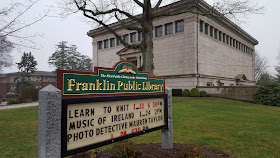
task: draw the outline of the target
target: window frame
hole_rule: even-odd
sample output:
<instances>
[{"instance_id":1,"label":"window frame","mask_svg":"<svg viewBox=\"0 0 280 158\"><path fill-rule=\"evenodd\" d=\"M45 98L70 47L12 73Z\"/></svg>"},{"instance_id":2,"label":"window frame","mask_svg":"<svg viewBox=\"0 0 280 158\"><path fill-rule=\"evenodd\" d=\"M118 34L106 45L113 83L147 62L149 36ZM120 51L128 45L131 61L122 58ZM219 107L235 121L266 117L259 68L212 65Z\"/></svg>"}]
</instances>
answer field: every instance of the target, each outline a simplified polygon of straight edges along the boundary
<instances>
[{"instance_id":1,"label":"window frame","mask_svg":"<svg viewBox=\"0 0 280 158\"><path fill-rule=\"evenodd\" d=\"M216 27L214 30L214 37L217 41L218 37L218 29Z\"/></svg>"},{"instance_id":2,"label":"window frame","mask_svg":"<svg viewBox=\"0 0 280 158\"><path fill-rule=\"evenodd\" d=\"M209 30L208 27L209 29L209 24L207 23L205 23L204 26L204 32L207 36L209 34Z\"/></svg>"},{"instance_id":3,"label":"window frame","mask_svg":"<svg viewBox=\"0 0 280 158\"><path fill-rule=\"evenodd\" d=\"M103 45L104 49L109 48L109 40L107 39L103 41L104 45L104 47Z\"/></svg>"},{"instance_id":4,"label":"window frame","mask_svg":"<svg viewBox=\"0 0 280 158\"><path fill-rule=\"evenodd\" d=\"M214 27L212 26L208 27L210 28L210 32L209 30L210 37L214 38L213 37L213 31Z\"/></svg>"},{"instance_id":5,"label":"window frame","mask_svg":"<svg viewBox=\"0 0 280 158\"><path fill-rule=\"evenodd\" d=\"M182 32L184 32L184 20L183 19L175 21L175 33ZM182 30L178 30L178 24L179 24L182 23L182 27L183 25Z\"/></svg>"},{"instance_id":6,"label":"window frame","mask_svg":"<svg viewBox=\"0 0 280 158\"><path fill-rule=\"evenodd\" d=\"M115 38L110 38L110 47L115 47L116 45ZM113 43L112 44L112 42L113 42Z\"/></svg>"},{"instance_id":7,"label":"window frame","mask_svg":"<svg viewBox=\"0 0 280 158\"><path fill-rule=\"evenodd\" d=\"M138 32L138 41L142 41L143 39L142 32Z\"/></svg>"},{"instance_id":8,"label":"window frame","mask_svg":"<svg viewBox=\"0 0 280 158\"><path fill-rule=\"evenodd\" d=\"M125 43L129 43L129 36L130 35L127 34L123 35L124 44ZM127 36L127 40L126 38Z\"/></svg>"},{"instance_id":9,"label":"window frame","mask_svg":"<svg viewBox=\"0 0 280 158\"><path fill-rule=\"evenodd\" d=\"M204 29L204 21L200 20L200 32L203 33Z\"/></svg>"},{"instance_id":10,"label":"window frame","mask_svg":"<svg viewBox=\"0 0 280 158\"><path fill-rule=\"evenodd\" d=\"M98 50L102 50L103 48L103 41L98 41Z\"/></svg>"},{"instance_id":11,"label":"window frame","mask_svg":"<svg viewBox=\"0 0 280 158\"><path fill-rule=\"evenodd\" d=\"M173 23L172 22L170 23L165 24L165 35L169 35L173 34ZM167 26L168 28L168 26L172 26L169 28L171 28L171 32L168 32Z\"/></svg>"},{"instance_id":12,"label":"window frame","mask_svg":"<svg viewBox=\"0 0 280 158\"><path fill-rule=\"evenodd\" d=\"M155 27L155 37L157 38L158 37L162 37L163 35L163 26L161 25L159 25ZM162 30L161 31L161 34L158 34L158 29Z\"/></svg>"},{"instance_id":13,"label":"window frame","mask_svg":"<svg viewBox=\"0 0 280 158\"><path fill-rule=\"evenodd\" d=\"M135 43L137 41L137 37L136 32L132 32L134 33L130 33L130 43ZM135 36L135 38L132 37Z\"/></svg>"}]
</instances>

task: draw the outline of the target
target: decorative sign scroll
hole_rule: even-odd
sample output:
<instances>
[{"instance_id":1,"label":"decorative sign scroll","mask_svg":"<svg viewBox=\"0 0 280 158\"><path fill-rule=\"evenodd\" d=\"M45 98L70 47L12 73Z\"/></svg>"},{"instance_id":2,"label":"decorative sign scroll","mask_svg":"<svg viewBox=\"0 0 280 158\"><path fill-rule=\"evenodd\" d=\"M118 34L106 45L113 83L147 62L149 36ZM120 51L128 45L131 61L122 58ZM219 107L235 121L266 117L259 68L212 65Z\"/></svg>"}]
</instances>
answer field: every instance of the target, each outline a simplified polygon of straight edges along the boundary
<instances>
[{"instance_id":1,"label":"decorative sign scroll","mask_svg":"<svg viewBox=\"0 0 280 158\"><path fill-rule=\"evenodd\" d=\"M149 77L149 74L144 72L139 72L138 69L130 62L126 61L117 63L112 69L106 68L96 68L94 72L83 72L73 71L57 70L57 79L58 88L62 91L62 97L65 98L82 97L86 96L115 95L124 95L147 94L164 94L165 88L165 81L163 78L159 78Z\"/></svg>"}]
</instances>

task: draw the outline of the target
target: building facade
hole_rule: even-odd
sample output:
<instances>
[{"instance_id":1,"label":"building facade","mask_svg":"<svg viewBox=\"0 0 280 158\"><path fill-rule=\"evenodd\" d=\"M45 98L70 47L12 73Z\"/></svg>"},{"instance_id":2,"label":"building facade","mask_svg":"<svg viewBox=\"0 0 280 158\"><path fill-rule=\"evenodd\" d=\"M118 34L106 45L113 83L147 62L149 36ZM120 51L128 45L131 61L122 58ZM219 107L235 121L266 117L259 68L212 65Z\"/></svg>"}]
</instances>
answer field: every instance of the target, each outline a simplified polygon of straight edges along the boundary
<instances>
[{"instance_id":1,"label":"building facade","mask_svg":"<svg viewBox=\"0 0 280 158\"><path fill-rule=\"evenodd\" d=\"M31 78L32 84L37 88L41 88L46 86L50 84L56 86L56 73L54 72L40 71L36 71L32 74ZM6 96L8 92L14 92L17 84L16 79L19 73L15 72L14 73L0 74L0 89L1 89L0 93L0 97L2 98Z\"/></svg>"},{"instance_id":2,"label":"building facade","mask_svg":"<svg viewBox=\"0 0 280 158\"><path fill-rule=\"evenodd\" d=\"M217 86L254 85L254 48L259 42L235 24L223 16L212 16L210 17L187 13L174 16L156 18L153 22L154 30L153 47L154 59L154 75L160 77L166 78L166 87L175 88L189 89L200 86ZM142 54L141 50L128 49L123 47L118 40L104 28L98 28L88 32L88 36L92 37L93 55L93 62L95 67L111 67L117 62L121 60L127 60L133 62L137 67L141 66L142 62L141 58ZM114 23L109 26L114 29L126 42L131 43L141 42L142 37L140 32L130 31L123 29L120 23ZM190 4L194 0L181 0L181 1L162 7L160 11L168 11L167 8L178 8L182 9ZM212 10L211 6L201 0L198 5L205 10ZM130 25L139 26L136 22Z\"/></svg>"}]
</instances>

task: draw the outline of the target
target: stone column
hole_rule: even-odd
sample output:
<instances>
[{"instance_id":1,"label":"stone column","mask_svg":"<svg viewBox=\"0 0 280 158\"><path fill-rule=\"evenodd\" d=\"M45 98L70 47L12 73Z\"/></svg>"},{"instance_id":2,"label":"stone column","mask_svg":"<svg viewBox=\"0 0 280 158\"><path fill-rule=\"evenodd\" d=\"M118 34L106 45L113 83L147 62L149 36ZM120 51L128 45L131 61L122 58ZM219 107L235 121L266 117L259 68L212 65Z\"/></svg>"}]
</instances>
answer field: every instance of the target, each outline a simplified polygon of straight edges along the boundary
<instances>
[{"instance_id":1,"label":"stone column","mask_svg":"<svg viewBox=\"0 0 280 158\"><path fill-rule=\"evenodd\" d=\"M165 94L169 95L168 96L167 103L168 109L167 107L168 111L168 128L166 129L162 129L161 132L161 145L163 149L172 149L173 147L173 126L172 109L172 89L166 87L165 91Z\"/></svg>"},{"instance_id":2,"label":"stone column","mask_svg":"<svg viewBox=\"0 0 280 158\"><path fill-rule=\"evenodd\" d=\"M55 87L51 85L46 86L46 87L39 91L39 108L38 129L38 157L41 158L60 158L61 156L61 91Z\"/></svg>"}]
</instances>

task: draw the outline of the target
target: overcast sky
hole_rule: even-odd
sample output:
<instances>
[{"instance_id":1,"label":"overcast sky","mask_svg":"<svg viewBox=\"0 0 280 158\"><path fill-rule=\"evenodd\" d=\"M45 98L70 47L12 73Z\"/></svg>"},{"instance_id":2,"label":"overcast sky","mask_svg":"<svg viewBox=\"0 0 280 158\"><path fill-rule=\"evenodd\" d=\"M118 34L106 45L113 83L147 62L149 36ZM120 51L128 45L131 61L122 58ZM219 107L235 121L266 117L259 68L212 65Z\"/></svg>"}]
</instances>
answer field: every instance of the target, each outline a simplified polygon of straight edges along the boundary
<instances>
[{"instance_id":1,"label":"overcast sky","mask_svg":"<svg viewBox=\"0 0 280 158\"><path fill-rule=\"evenodd\" d=\"M20 50L16 49L13 51L14 65L10 68L5 68L3 73L16 72L18 71L15 63L20 62L20 58L23 52L32 52L36 59L38 63L37 69L43 71L53 71L55 68L48 66L48 59L51 54L55 52L56 46L60 41L68 41L68 43L77 45L79 52L92 58L92 53L91 38L87 36L87 32L92 29L90 25L83 20L85 18L80 14L72 15L65 19L54 17L57 13L52 11L48 14L52 17L47 17L34 25L24 30L24 33L33 32L43 34L43 37L38 37L34 40L38 49L22 48ZM271 0L267 1L263 0L259 0L260 5L265 5L265 14L261 15L250 15L247 19L243 19L247 23L242 23L240 27L241 27L247 32L259 41L259 43L256 47L256 49L261 55L266 56L269 60L270 72L274 74L274 67L277 63L275 58L280 50L280 12L279 8L280 4L280 0ZM35 4L28 14L25 15L26 22L35 18L41 15L49 8L55 8L57 0L41 0ZM12 1L2 0L1 7L8 4ZM213 0L206 0L209 4L213 4Z\"/></svg>"}]
</instances>

